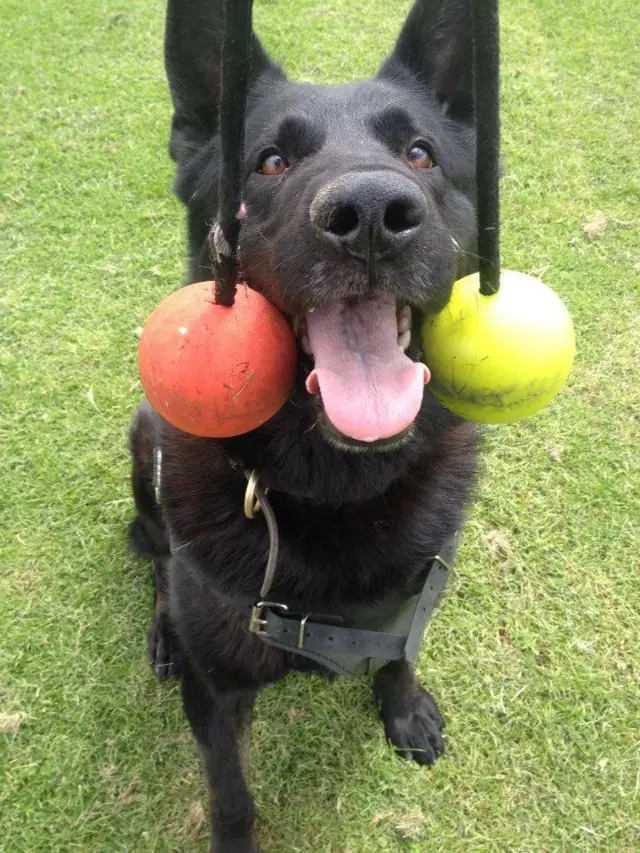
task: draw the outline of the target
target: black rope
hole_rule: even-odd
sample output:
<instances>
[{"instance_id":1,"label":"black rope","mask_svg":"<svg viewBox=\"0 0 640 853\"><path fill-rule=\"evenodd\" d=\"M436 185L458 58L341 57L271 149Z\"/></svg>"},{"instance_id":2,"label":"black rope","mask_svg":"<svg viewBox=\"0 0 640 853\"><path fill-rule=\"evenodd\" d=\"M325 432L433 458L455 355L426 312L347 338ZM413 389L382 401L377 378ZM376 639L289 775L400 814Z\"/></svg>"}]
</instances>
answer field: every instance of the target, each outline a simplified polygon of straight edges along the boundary
<instances>
[{"instance_id":1,"label":"black rope","mask_svg":"<svg viewBox=\"0 0 640 853\"><path fill-rule=\"evenodd\" d=\"M500 139L500 81L499 72L500 54L498 0L473 0L474 90L477 143L476 163L478 222L478 246L480 281L480 293L489 295L498 291L500 280L500 232L499 163Z\"/></svg>"},{"instance_id":2,"label":"black rope","mask_svg":"<svg viewBox=\"0 0 640 853\"><path fill-rule=\"evenodd\" d=\"M233 306L238 275L237 247L240 228L239 212L241 203L244 163L244 124L251 58L252 11L253 0L225 0L225 15L222 57L222 87L220 113L221 173L219 184L219 210L214 243L216 250L216 277L215 302L227 306Z\"/></svg>"}]
</instances>

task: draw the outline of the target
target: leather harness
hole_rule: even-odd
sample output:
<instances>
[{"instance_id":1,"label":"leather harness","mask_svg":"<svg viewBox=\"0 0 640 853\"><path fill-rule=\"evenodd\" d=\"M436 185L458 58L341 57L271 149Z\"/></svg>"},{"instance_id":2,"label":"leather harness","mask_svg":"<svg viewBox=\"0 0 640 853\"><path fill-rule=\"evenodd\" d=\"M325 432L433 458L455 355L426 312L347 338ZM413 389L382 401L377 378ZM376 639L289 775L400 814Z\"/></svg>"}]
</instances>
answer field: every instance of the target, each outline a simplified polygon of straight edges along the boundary
<instances>
[{"instance_id":1,"label":"leather harness","mask_svg":"<svg viewBox=\"0 0 640 853\"><path fill-rule=\"evenodd\" d=\"M266 644L306 658L340 675L354 677L373 673L391 661L404 660L413 663L417 658L428 623L443 593L454 561L459 539L457 531L448 537L437 555L429 560L420 579L421 587L419 592L399 599L391 606L372 607L353 621L329 614L293 612L286 603L271 601L268 597L278 560L278 533L276 521L265 491L260 485L257 472L244 472L248 482L244 505L245 515L253 519L261 509L267 522L270 538L270 553L260 594L257 598L231 595L215 588L215 594L224 604L249 617L248 630ZM161 504L162 450L156 446L154 453L154 486L157 503ZM189 545L176 546L170 536L172 556Z\"/></svg>"}]
</instances>

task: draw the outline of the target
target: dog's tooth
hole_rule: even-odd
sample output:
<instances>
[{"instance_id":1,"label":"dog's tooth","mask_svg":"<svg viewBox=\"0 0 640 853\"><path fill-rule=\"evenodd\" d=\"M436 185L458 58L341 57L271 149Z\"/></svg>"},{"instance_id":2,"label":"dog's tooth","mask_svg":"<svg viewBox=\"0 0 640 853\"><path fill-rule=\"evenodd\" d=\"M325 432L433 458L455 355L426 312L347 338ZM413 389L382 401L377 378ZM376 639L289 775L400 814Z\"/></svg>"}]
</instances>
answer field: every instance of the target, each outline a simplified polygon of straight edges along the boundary
<instances>
[{"instance_id":1,"label":"dog's tooth","mask_svg":"<svg viewBox=\"0 0 640 853\"><path fill-rule=\"evenodd\" d=\"M312 352L308 336L304 335L301 339L301 347L304 352L309 355L312 355Z\"/></svg>"},{"instance_id":2,"label":"dog's tooth","mask_svg":"<svg viewBox=\"0 0 640 853\"><path fill-rule=\"evenodd\" d=\"M407 305L397 314L397 323L398 333L401 334L410 329L412 324L412 314L411 307Z\"/></svg>"},{"instance_id":3,"label":"dog's tooth","mask_svg":"<svg viewBox=\"0 0 640 853\"><path fill-rule=\"evenodd\" d=\"M411 339L411 331L412 330L408 329L402 332L398 337L397 343L402 349L406 351L409 346Z\"/></svg>"}]
</instances>

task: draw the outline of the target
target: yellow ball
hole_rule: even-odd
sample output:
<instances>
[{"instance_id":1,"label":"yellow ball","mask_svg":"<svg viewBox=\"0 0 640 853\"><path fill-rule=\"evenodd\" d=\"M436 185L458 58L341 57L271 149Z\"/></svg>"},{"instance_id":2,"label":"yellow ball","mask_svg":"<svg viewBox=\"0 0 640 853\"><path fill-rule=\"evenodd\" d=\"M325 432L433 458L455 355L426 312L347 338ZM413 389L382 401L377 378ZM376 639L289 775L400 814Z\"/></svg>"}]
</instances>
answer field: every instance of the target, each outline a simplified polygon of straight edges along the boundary
<instances>
[{"instance_id":1,"label":"yellow ball","mask_svg":"<svg viewBox=\"0 0 640 853\"><path fill-rule=\"evenodd\" d=\"M572 320L564 304L554 291L537 278L517 272L502 270L499 293L487 296L480 294L478 273L468 276L454 284L451 300L440 313L425 318L422 328L422 340L425 361L431 371L431 388L434 394L447 408L467 419L483 423L507 423L532 415L553 399L563 386L570 372L575 352L575 341Z\"/></svg>"}]
</instances>

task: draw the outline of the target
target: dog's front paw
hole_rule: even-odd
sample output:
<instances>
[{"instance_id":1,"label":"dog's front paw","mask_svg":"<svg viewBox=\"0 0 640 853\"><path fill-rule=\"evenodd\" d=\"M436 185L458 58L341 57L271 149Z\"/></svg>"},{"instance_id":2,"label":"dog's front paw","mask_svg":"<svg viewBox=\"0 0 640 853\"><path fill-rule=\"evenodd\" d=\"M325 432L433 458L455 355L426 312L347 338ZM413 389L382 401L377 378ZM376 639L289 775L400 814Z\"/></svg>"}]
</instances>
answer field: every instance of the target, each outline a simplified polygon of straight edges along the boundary
<instances>
[{"instance_id":1,"label":"dog's front paw","mask_svg":"<svg viewBox=\"0 0 640 853\"><path fill-rule=\"evenodd\" d=\"M422 765L432 765L444 753L445 747L443 736L444 721L433 698L420 685L416 685L416 689L408 695L398 697L396 701L388 701L383 704L382 717L387 739L396 749L399 755L407 760L413 760Z\"/></svg>"},{"instance_id":2,"label":"dog's front paw","mask_svg":"<svg viewBox=\"0 0 640 853\"><path fill-rule=\"evenodd\" d=\"M155 618L147 636L147 644L149 661L155 674L162 679L174 678L179 676L179 663L176 645L172 638L171 631L168 624L168 619L163 615Z\"/></svg>"}]
</instances>

